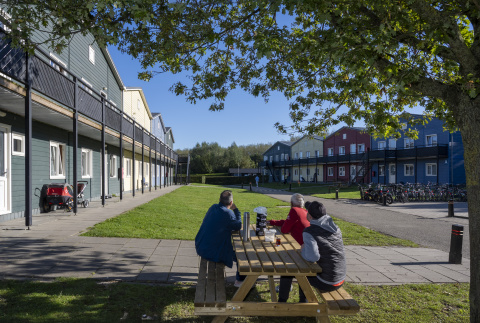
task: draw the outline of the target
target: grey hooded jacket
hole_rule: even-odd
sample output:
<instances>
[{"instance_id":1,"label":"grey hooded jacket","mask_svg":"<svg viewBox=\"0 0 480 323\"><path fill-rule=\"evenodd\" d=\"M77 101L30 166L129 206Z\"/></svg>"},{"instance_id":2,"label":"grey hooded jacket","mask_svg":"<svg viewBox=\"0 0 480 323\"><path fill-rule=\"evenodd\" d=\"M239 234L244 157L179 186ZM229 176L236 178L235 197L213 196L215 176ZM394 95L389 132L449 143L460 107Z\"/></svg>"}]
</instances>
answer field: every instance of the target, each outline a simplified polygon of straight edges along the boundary
<instances>
[{"instance_id":1,"label":"grey hooded jacket","mask_svg":"<svg viewBox=\"0 0 480 323\"><path fill-rule=\"evenodd\" d=\"M324 283L331 285L337 284L343 281L346 276L346 265L345 254L341 230L339 229L330 216L325 215L320 218L310 220L311 226L306 228L303 232L304 245L302 249L302 255L305 260L312 262L317 262L322 269L322 273L318 274L317 278Z\"/></svg>"}]
</instances>

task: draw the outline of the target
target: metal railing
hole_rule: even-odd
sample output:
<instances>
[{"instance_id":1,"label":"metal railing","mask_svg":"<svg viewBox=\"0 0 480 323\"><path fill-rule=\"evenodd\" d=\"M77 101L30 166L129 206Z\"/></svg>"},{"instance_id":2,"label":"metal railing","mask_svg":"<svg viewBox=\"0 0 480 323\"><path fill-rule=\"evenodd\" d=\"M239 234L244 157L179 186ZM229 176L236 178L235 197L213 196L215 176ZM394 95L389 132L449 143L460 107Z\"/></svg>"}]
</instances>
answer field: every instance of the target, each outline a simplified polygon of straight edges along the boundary
<instances>
[{"instance_id":1,"label":"metal railing","mask_svg":"<svg viewBox=\"0 0 480 323\"><path fill-rule=\"evenodd\" d=\"M37 48L35 55L31 57L32 66L31 70L32 88L39 93L83 115L97 122L102 124L102 102L105 102L105 126L133 139L133 133L135 129L135 139L140 142L171 159L177 161L178 155L146 129L137 123L122 111L116 108L98 92L91 88L77 76L68 70L63 68L52 66L49 55L41 49ZM12 47L11 42L6 36L4 32L0 30L0 73L24 85L26 72L25 68L27 56L22 50ZM75 106L75 86L79 87L77 103Z\"/></svg>"}]
</instances>

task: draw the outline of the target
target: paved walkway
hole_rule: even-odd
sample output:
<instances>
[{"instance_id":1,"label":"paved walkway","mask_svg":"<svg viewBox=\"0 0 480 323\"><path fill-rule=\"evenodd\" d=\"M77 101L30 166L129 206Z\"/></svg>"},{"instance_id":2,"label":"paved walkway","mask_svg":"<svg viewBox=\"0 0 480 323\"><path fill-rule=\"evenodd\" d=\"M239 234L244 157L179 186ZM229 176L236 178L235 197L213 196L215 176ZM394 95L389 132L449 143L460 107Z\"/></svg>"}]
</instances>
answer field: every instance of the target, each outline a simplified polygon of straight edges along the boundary
<instances>
[{"instance_id":1,"label":"paved walkway","mask_svg":"<svg viewBox=\"0 0 480 323\"><path fill-rule=\"evenodd\" d=\"M79 208L79 213L75 215L58 210L45 215L36 215L33 219L33 226L26 231L23 218L0 223L0 276L5 279L52 279L58 277L72 277L159 283L196 282L198 270L198 258L196 254L193 241L145 239L81 237L80 234L95 224L122 213L176 189L181 186L173 186L131 197L127 195L121 203L118 199L109 199L106 206L102 207L99 202L92 202L89 208ZM348 277L346 281L365 284L383 284L469 282L469 260L464 258L461 265L448 264L448 252L427 248L369 247L357 246L346 246ZM234 281L234 269L227 269L227 279L230 283Z\"/></svg>"}]
</instances>

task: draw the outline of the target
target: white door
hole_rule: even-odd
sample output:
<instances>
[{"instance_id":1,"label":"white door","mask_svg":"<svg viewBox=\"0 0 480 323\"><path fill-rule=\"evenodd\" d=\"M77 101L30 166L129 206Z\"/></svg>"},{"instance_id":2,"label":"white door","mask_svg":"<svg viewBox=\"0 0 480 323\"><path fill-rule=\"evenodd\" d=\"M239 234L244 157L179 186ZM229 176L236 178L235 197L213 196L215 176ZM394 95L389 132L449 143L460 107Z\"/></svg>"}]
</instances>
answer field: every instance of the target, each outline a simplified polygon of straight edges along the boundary
<instances>
[{"instance_id":1,"label":"white door","mask_svg":"<svg viewBox=\"0 0 480 323\"><path fill-rule=\"evenodd\" d=\"M104 183L105 189L105 196L108 196L108 183L109 177L108 160L108 154L106 150L105 152L105 170L103 175L105 179L105 185ZM102 185L102 182L99 184ZM100 164L101 166L101 162L100 160ZM101 157L101 154L100 155Z\"/></svg>"},{"instance_id":2,"label":"white door","mask_svg":"<svg viewBox=\"0 0 480 323\"><path fill-rule=\"evenodd\" d=\"M350 168L350 180L353 181L355 179L356 175L356 165L351 165Z\"/></svg>"},{"instance_id":3,"label":"white door","mask_svg":"<svg viewBox=\"0 0 480 323\"><path fill-rule=\"evenodd\" d=\"M9 207L10 205L9 201L10 191L10 171L10 133L9 129L0 125L0 214L10 213Z\"/></svg>"},{"instance_id":4,"label":"white door","mask_svg":"<svg viewBox=\"0 0 480 323\"><path fill-rule=\"evenodd\" d=\"M356 144L351 144L350 147L350 154L355 154L356 152Z\"/></svg>"},{"instance_id":5,"label":"white door","mask_svg":"<svg viewBox=\"0 0 480 323\"><path fill-rule=\"evenodd\" d=\"M396 175L396 169L395 164L391 163L393 164L389 164L389 183L395 183L396 179L395 173Z\"/></svg>"}]
</instances>

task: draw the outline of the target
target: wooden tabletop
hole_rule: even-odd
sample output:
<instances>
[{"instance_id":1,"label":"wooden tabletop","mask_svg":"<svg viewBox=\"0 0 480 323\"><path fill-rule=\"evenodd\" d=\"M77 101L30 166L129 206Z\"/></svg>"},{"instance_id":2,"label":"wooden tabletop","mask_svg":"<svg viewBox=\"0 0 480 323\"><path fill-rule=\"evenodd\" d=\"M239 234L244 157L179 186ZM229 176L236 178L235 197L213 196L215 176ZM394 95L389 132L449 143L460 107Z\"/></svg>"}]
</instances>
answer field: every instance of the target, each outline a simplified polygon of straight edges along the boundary
<instances>
[{"instance_id":1,"label":"wooden tabletop","mask_svg":"<svg viewBox=\"0 0 480 323\"><path fill-rule=\"evenodd\" d=\"M238 270L241 275L296 276L314 276L322 270L316 263L311 263L303 259L301 255L301 247L290 234L283 234L277 229L276 237L280 237L281 241L280 245L276 247L275 242L265 242L264 236L256 236L254 227L252 225L251 232L251 237L249 241L242 241L242 231L232 232L232 239L238 263Z\"/></svg>"}]
</instances>

